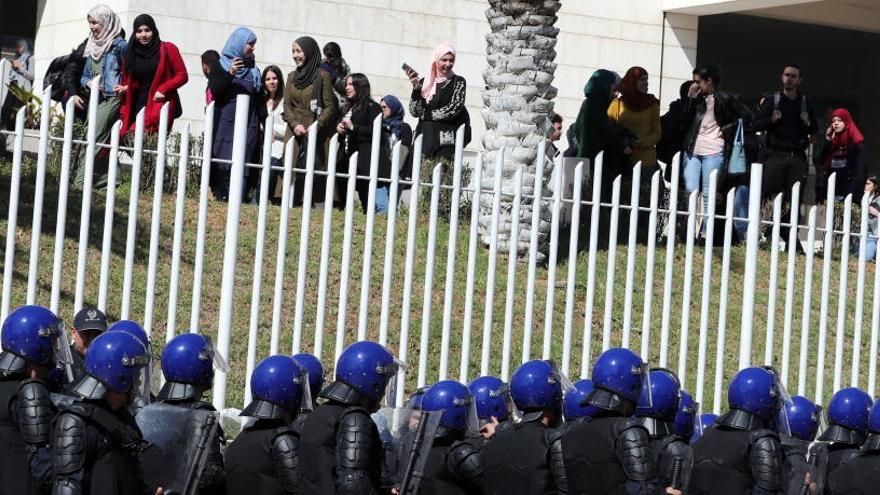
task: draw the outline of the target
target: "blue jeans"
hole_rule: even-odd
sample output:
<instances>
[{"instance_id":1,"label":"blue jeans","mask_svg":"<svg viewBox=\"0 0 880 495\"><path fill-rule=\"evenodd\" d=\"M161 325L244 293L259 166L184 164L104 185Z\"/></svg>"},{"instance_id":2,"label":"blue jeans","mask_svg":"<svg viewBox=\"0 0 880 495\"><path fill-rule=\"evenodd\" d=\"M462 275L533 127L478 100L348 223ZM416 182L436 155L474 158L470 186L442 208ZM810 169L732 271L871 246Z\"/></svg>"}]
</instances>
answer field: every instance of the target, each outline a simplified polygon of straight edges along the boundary
<instances>
[{"instance_id":1,"label":"blue jeans","mask_svg":"<svg viewBox=\"0 0 880 495\"><path fill-rule=\"evenodd\" d=\"M736 190L734 200L734 209L733 213L735 218L748 218L749 212L749 186L745 185L740 185ZM748 221L734 221L734 227L736 232L740 234L742 240L745 238L748 228ZM787 242L787 238L784 240Z\"/></svg>"},{"instance_id":2,"label":"blue jeans","mask_svg":"<svg viewBox=\"0 0 880 495\"><path fill-rule=\"evenodd\" d=\"M376 213L387 213L389 208L389 186L383 187L377 187L376 191L375 202Z\"/></svg>"},{"instance_id":3,"label":"blue jeans","mask_svg":"<svg viewBox=\"0 0 880 495\"><path fill-rule=\"evenodd\" d=\"M867 241L866 249L866 253L865 262L874 261L877 253L877 246L878 242L877 238L874 238L872 234L869 234ZM853 244L851 249L853 256L858 256L859 252L859 245L860 241L856 238L853 238Z\"/></svg>"},{"instance_id":4,"label":"blue jeans","mask_svg":"<svg viewBox=\"0 0 880 495\"><path fill-rule=\"evenodd\" d=\"M724 156L723 151L712 155L695 155L690 153L686 153L684 165L684 176L685 188L688 194L700 190L703 197L703 212L708 212L709 192L709 176L712 171L720 169L724 160ZM704 234L706 222L703 222L700 233ZM710 199L715 202L715 197Z\"/></svg>"}]
</instances>

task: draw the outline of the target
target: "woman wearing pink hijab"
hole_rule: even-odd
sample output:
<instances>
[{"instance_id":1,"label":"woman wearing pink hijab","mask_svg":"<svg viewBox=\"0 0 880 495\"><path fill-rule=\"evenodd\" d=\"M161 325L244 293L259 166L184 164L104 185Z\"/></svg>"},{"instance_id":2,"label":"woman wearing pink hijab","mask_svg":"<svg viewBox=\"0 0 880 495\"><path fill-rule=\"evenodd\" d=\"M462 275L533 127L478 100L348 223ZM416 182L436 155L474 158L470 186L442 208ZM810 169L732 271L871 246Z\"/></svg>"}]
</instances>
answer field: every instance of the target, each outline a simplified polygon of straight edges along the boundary
<instances>
[{"instance_id":1,"label":"woman wearing pink hijab","mask_svg":"<svg viewBox=\"0 0 880 495\"><path fill-rule=\"evenodd\" d=\"M470 141L470 118L465 106L466 88L466 80L453 72L455 61L455 47L443 44L434 49L432 62L424 78L420 78L419 74L412 70L406 71L413 85L410 107L411 114L420 120L415 133L423 135L423 156L432 157L450 160L454 157L456 131L462 124L466 125L465 144Z\"/></svg>"}]
</instances>

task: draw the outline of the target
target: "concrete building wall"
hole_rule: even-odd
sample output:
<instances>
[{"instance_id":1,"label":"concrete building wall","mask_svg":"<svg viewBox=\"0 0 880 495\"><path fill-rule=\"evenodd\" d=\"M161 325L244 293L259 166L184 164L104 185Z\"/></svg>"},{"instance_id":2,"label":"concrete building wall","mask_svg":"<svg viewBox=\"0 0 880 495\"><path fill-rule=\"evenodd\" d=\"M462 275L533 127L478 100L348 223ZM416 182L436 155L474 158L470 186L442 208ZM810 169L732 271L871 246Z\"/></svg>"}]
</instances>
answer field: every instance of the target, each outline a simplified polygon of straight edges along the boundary
<instances>
[{"instance_id":1,"label":"concrete building wall","mask_svg":"<svg viewBox=\"0 0 880 495\"><path fill-rule=\"evenodd\" d=\"M485 64L485 34L490 30L484 14L489 2L478 0L296 0L292 1L272 0L106 0L120 15L127 32L134 17L143 11L155 16L162 38L179 45L190 74L190 82L182 91L184 119L200 120L205 82L200 69L199 55L206 49L220 49L229 33L239 25L253 29L259 38L256 49L258 68L277 63L286 73L292 69L290 45L297 36L312 35L321 44L332 40L338 42L350 67L369 76L375 97L391 93L408 100L411 89L399 66L405 61L424 74L433 46L448 40L459 50L455 71L468 80L468 102L475 136L470 148L478 149L483 128L481 113L482 70ZM556 25L560 28L555 85L560 89L555 108L566 118L566 125L574 120L581 102L583 87L593 70L605 67L622 73L631 65L641 65L651 73L651 91L661 96L664 104L674 99L679 83L688 78L696 58L697 16L678 14L663 15L662 0L581 0L564 2ZM95 0L38 0L39 26L37 41L38 74L42 74L52 58L69 51L87 35L85 16Z\"/></svg>"}]
</instances>

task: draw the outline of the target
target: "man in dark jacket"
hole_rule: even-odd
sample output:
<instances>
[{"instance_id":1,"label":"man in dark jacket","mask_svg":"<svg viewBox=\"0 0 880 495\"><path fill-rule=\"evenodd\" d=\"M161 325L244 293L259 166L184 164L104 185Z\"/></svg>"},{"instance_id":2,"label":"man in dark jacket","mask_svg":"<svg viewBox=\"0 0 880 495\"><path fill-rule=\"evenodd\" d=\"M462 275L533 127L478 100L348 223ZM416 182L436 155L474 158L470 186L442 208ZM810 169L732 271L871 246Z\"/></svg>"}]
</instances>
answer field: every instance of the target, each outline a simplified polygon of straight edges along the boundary
<instances>
[{"instance_id":1,"label":"man in dark jacket","mask_svg":"<svg viewBox=\"0 0 880 495\"><path fill-rule=\"evenodd\" d=\"M772 198L780 193L784 193L787 206L791 201L791 189L796 182L805 183L808 170L806 152L817 130L817 122L812 103L800 90L802 75L801 67L796 64L788 64L784 68L781 78L782 89L769 95L763 101L755 117L754 129L765 133L765 146L763 159L762 198ZM779 232L784 241L788 239L788 229ZM783 212L783 218L789 218L789 212ZM797 248L803 250L798 243ZM799 205L794 205L797 211Z\"/></svg>"}]
</instances>

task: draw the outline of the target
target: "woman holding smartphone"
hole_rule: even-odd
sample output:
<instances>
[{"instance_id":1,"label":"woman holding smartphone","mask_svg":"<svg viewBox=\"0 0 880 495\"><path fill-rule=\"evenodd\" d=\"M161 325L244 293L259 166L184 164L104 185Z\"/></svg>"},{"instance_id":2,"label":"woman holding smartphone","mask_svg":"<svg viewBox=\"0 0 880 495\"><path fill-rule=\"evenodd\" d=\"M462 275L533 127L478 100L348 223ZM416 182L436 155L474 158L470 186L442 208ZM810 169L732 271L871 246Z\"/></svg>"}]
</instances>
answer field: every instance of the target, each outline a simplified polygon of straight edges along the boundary
<instances>
[{"instance_id":1,"label":"woman holding smartphone","mask_svg":"<svg viewBox=\"0 0 880 495\"><path fill-rule=\"evenodd\" d=\"M227 162L232 156L237 96L242 94L250 96L246 141L245 160L252 161L259 142L259 123L258 112L261 105L260 99L261 77L260 71L255 67L254 53L257 37L249 28L239 27L229 37L221 53L220 60L213 65L209 75L208 86L215 102L215 114L216 124L212 154L213 160L211 170L211 188L216 200L227 201L230 194L243 194L245 191L229 191L231 164ZM259 169L251 169L245 174L256 174L259 178Z\"/></svg>"},{"instance_id":2,"label":"woman holding smartphone","mask_svg":"<svg viewBox=\"0 0 880 495\"><path fill-rule=\"evenodd\" d=\"M460 125L466 124L465 146L470 140L470 119L465 105L466 93L466 80L453 72L456 58L455 48L450 45L440 45L434 49L432 62L424 79L406 64L404 69L413 86L410 108L411 115L420 119L415 133L423 136L423 156L434 157L450 160L454 157L456 131Z\"/></svg>"}]
</instances>

